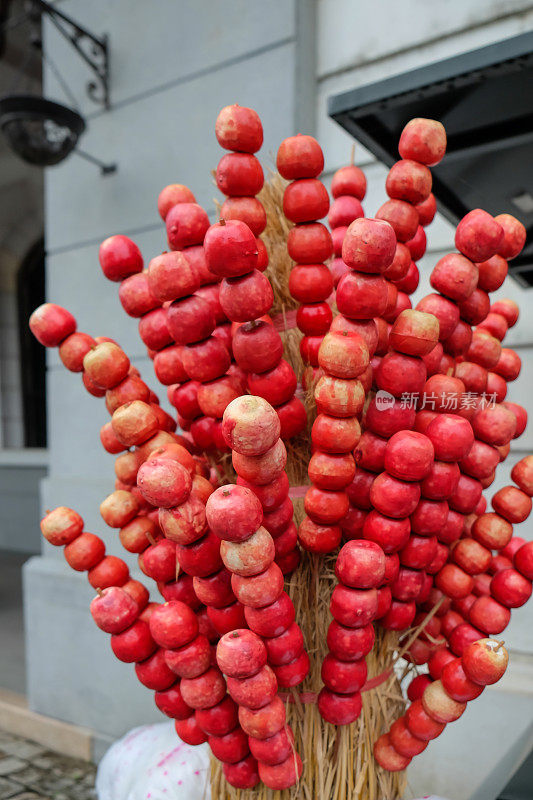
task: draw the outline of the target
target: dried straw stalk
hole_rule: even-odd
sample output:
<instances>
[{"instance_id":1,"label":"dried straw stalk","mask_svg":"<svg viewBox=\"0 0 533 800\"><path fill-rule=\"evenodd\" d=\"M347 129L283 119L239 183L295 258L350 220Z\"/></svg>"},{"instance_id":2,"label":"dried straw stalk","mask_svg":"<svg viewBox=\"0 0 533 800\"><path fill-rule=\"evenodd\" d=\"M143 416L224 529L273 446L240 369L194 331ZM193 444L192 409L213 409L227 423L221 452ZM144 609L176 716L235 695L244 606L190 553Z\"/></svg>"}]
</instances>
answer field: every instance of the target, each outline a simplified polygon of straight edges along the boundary
<instances>
[{"instance_id":1,"label":"dried straw stalk","mask_svg":"<svg viewBox=\"0 0 533 800\"><path fill-rule=\"evenodd\" d=\"M294 603L297 621L302 629L311 662L311 671L301 687L291 692L292 702L287 703L287 719L294 732L296 748L303 760L304 772L298 785L284 792L274 792L263 785L253 790L237 790L228 785L224 778L221 764L213 758L211 766L211 796L213 800L286 800L298 798L305 800L399 800L405 788L405 773L386 773L373 759L372 746L377 739L403 711L405 704L396 672L376 688L363 693L363 708L361 716L354 724L337 728L322 721L315 703L301 704L299 697L300 692L318 693L322 686L320 672L323 659L327 653L326 636L331 617L329 607L331 593L336 583L334 572L336 554L320 557L303 552L301 565L288 581L287 590ZM290 226L282 211L282 196L286 182L277 174L272 173L260 196L267 212L268 223L263 238L269 251L270 263L266 273L273 285L275 297L273 314L287 313L297 305L288 293L288 279L292 264L286 250L286 240ZM288 455L287 472L291 486L308 484L307 467L310 455L310 428L315 415L312 386L302 396L308 411L308 429L305 434L287 444ZM375 648L367 657L369 679L379 675L392 667L399 648L398 635L377 630ZM283 332L285 356L301 380L305 370L299 352L300 332L296 329ZM303 500L295 500L295 523L299 523L303 516Z\"/></svg>"}]
</instances>

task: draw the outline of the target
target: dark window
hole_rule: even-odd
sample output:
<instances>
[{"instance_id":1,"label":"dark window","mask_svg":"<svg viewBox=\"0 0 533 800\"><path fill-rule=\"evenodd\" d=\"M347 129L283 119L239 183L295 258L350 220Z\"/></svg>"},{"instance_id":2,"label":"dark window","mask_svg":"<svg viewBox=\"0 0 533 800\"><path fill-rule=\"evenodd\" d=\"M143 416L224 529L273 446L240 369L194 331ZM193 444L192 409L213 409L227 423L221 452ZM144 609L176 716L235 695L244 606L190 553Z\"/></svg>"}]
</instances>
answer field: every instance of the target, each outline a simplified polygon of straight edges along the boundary
<instances>
[{"instance_id":1,"label":"dark window","mask_svg":"<svg viewBox=\"0 0 533 800\"><path fill-rule=\"evenodd\" d=\"M45 350L30 332L28 325L29 318L33 310L45 301L45 259L44 242L41 238L29 251L22 262L17 275L17 296L21 379L24 427L24 443L26 447L46 447L46 371Z\"/></svg>"}]
</instances>

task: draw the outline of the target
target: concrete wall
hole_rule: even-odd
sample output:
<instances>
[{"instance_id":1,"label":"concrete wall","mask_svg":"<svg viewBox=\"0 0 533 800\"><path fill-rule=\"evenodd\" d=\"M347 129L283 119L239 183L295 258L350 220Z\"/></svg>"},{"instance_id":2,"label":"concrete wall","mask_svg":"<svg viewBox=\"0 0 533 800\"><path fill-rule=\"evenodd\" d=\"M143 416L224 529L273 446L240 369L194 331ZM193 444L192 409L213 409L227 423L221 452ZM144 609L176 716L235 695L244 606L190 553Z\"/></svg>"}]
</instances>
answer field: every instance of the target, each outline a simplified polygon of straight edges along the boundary
<instances>
[{"instance_id":1,"label":"concrete wall","mask_svg":"<svg viewBox=\"0 0 533 800\"><path fill-rule=\"evenodd\" d=\"M387 0L366 6L346 0L322 0L318 5L316 128L318 137L325 150L328 176L350 158L352 138L327 117L326 103L329 95L372 82L533 29L533 4L525 0L504 3L481 0L454 0L429 6L421 0L409 0L403 3ZM410 790L415 796L433 793L458 800L488 800L497 796L514 770L533 747L533 638L531 634L531 605L513 611L511 624L505 632L506 645L512 653L508 673L497 689L490 689L470 706L462 719L448 727L444 734L415 759L408 771ZM519 303L522 313L518 325L508 335L505 343L517 348L523 362L522 374L510 387L508 399L522 403L533 415L533 342L532 295L510 279L493 297L510 297ZM429 229L427 255L419 262L421 282L413 301L429 292L429 273L439 257L454 249L454 231L449 222L438 216ZM384 188L387 171L364 147L357 146L356 159L366 173L369 189L363 205L367 216L372 216L387 198ZM530 422L528 430L513 446L508 462L500 468L496 481L485 494L488 500L497 489L509 482L509 472L515 462L533 449L533 426ZM533 522L532 518L515 531L526 539L533 539Z\"/></svg>"},{"instance_id":2,"label":"concrete wall","mask_svg":"<svg viewBox=\"0 0 533 800\"><path fill-rule=\"evenodd\" d=\"M2 446L10 448L22 448L24 443L24 429L22 411L22 401L20 367L16 294L13 286L8 286L0 292L0 375L1 397L1 414ZM2 278L7 277L2 270Z\"/></svg>"},{"instance_id":3,"label":"concrete wall","mask_svg":"<svg viewBox=\"0 0 533 800\"><path fill-rule=\"evenodd\" d=\"M75 156L46 173L47 298L68 307L77 317L80 330L113 337L123 346L153 388L157 386L134 320L127 318L119 305L116 288L103 277L97 259L99 241L112 233L128 233L140 246L146 261L166 247L164 228L156 212L157 193L169 182L188 184L209 212L213 212L215 194L211 173L222 153L213 134L218 110L230 102L253 106L261 115L266 135L260 157L267 168L280 140L300 129L309 129L313 119L313 74L312 5L294 0L274 0L266 7L257 0L232 0L228 2L159 0L155 3L65 0L61 8L95 32L110 35L112 110L100 111L83 93L89 75L83 65L49 25L45 31L45 45L80 100L82 112L88 116L88 130L80 146L101 159L118 162L118 172L104 179L96 168ZM105 636L95 628L87 609L92 593L84 576L75 574L63 563L62 554L45 544L42 557L31 560L25 571L25 592L29 703L38 711L92 728L113 738L136 724L160 718L149 692L137 683L132 669L115 661ZM86 394L78 377L66 372L54 351L48 353L48 395L49 477L42 483L42 507L70 505L83 515L87 529L102 535L110 552L123 555L115 531L105 530L98 512L99 503L114 487L113 459L99 447L98 428L109 418L102 402ZM45 94L66 102L52 75L45 73Z\"/></svg>"},{"instance_id":4,"label":"concrete wall","mask_svg":"<svg viewBox=\"0 0 533 800\"><path fill-rule=\"evenodd\" d=\"M0 551L5 550L34 554L40 552L41 538L37 522L40 515L40 484L46 475L46 461L40 451L31 451L15 459L8 454L0 455Z\"/></svg>"}]
</instances>

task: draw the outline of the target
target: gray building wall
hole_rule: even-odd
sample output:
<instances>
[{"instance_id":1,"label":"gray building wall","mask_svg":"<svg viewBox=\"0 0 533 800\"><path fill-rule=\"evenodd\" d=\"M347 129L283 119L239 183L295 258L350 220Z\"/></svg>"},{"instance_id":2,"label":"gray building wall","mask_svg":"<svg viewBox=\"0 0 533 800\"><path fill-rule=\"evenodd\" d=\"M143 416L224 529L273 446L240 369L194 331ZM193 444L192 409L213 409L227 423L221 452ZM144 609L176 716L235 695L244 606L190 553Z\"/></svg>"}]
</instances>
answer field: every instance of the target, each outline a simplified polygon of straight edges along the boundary
<instances>
[{"instance_id":1,"label":"gray building wall","mask_svg":"<svg viewBox=\"0 0 533 800\"><path fill-rule=\"evenodd\" d=\"M33 554L40 552L41 538L38 522L40 515L40 485L46 474L46 454L39 450L30 450L14 453L0 453L0 550Z\"/></svg>"},{"instance_id":2,"label":"gray building wall","mask_svg":"<svg viewBox=\"0 0 533 800\"><path fill-rule=\"evenodd\" d=\"M154 3L65 0L60 8L93 31L110 36L112 110L101 111L83 94L89 73L53 28L45 25L45 47L79 98L82 112L88 117L88 131L79 145L101 159L118 163L118 172L103 179L96 168L74 155L46 173L45 194L47 269L47 298L67 307L77 318L80 330L117 339L154 389L158 388L137 331L137 323L122 312L115 287L105 279L98 264L98 245L107 235L120 232L130 235L139 245L147 261L166 247L165 232L156 210L157 194L168 182L189 184L201 204L212 214L217 193L211 173L222 153L213 134L217 111L232 102L255 107L264 122L265 140L260 156L265 168L272 164L279 141L298 130L309 129L314 118L314 46L312 37L314 4L292 0L274 0L266 6L257 0L234 0L230 2L158 0ZM93 593L84 576L72 572L64 563L62 553L44 543L42 556L31 560L25 568L25 600L29 703L34 710L94 729L104 737L116 737L134 725L160 718L149 692L137 682L132 668L119 663L110 652L108 637L96 629L87 610ZM114 488L113 458L100 447L98 428L109 418L102 401L87 395L79 377L65 371L55 351L48 351L48 401L49 475L42 483L42 508L69 505L83 514L87 529L104 537L109 553L125 556L114 531L106 530L98 511L99 503ZM45 95L66 102L52 74L45 72ZM126 554L134 573L134 559Z\"/></svg>"},{"instance_id":3,"label":"gray building wall","mask_svg":"<svg viewBox=\"0 0 533 800\"><path fill-rule=\"evenodd\" d=\"M22 448L24 443L24 430L22 414L22 406L19 345L16 294L14 284L15 273L10 273L6 270L2 270L1 274L4 285L0 291L0 375L1 397L1 417L2 447L7 448Z\"/></svg>"}]
</instances>

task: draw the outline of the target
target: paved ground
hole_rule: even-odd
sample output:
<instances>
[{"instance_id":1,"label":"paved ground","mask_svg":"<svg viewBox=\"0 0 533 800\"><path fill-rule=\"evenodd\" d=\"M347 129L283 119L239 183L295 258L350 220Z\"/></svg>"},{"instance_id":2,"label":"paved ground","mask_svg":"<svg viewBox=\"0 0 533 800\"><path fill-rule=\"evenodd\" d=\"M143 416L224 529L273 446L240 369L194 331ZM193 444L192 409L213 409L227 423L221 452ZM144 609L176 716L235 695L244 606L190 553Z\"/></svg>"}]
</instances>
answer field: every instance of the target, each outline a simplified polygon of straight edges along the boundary
<instances>
[{"instance_id":1,"label":"paved ground","mask_svg":"<svg viewBox=\"0 0 533 800\"><path fill-rule=\"evenodd\" d=\"M39 744L0 731L0 800L95 800L94 783L96 769L94 764L65 757L49 751Z\"/></svg>"}]
</instances>

